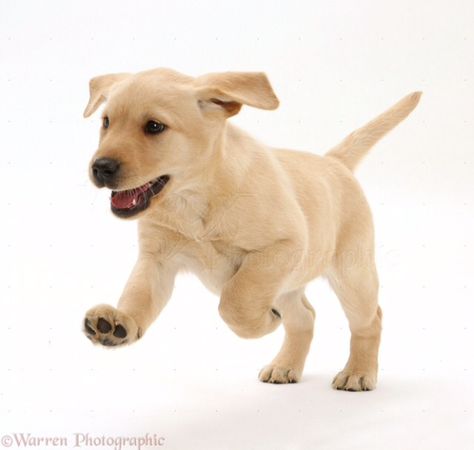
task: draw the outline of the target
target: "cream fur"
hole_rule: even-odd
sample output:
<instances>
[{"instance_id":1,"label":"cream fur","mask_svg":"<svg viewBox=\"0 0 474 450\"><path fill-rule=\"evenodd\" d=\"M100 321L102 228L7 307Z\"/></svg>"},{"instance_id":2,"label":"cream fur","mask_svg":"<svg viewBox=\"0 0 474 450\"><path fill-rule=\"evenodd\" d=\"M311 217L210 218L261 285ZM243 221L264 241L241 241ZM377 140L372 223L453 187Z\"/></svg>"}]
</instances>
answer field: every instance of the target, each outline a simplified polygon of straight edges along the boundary
<instances>
[{"instance_id":1,"label":"cream fur","mask_svg":"<svg viewBox=\"0 0 474 450\"><path fill-rule=\"evenodd\" d=\"M276 109L278 101L265 75L261 73L221 73L192 78L167 69L159 69L137 74L114 74L94 78L90 83L91 98L83 115L89 116L106 100L104 114L110 118L110 128L101 132L100 145L93 158L108 157L121 161L121 175L118 189L131 189L164 174L171 175L170 181L139 218L140 255L116 308L104 305L93 308L86 314L88 326L96 334L86 333L93 342L114 345L132 342L140 337L157 317L171 296L175 275L182 270L192 270L210 290L220 295L219 313L235 334L247 338L256 338L271 332L282 323L286 332L285 342L275 359L259 373L261 381L279 383L295 382L300 379L313 334L314 310L304 296L305 285L318 276L326 276L338 297L348 319L352 335L349 361L333 382L334 388L354 391L375 389L377 375L377 358L381 329L381 313L377 298L378 284L374 258L374 235L370 209L352 170L375 142L407 116L419 101L420 93L410 94L385 113L350 135L325 156L267 147L228 122L227 118L237 113L243 104L265 109ZM104 318L114 325L120 324L127 329L127 338L120 338L98 330L98 318ZM165 123L169 128L159 136L145 136L142 124L151 119Z\"/></svg>"}]
</instances>

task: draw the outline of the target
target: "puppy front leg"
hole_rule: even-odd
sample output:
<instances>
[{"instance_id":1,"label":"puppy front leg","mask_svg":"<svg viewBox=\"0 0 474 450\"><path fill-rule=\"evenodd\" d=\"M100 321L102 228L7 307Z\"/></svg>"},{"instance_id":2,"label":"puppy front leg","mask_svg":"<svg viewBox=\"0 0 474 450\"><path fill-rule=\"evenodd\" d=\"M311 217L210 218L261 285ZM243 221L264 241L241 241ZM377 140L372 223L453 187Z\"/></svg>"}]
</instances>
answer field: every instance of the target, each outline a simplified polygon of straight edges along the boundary
<instances>
[{"instance_id":1,"label":"puppy front leg","mask_svg":"<svg viewBox=\"0 0 474 450\"><path fill-rule=\"evenodd\" d=\"M272 306L282 288L291 276L296 267L301 263L302 251L290 240L282 240L264 249L251 252L245 257L239 269L229 281L224 285L219 306L219 312L222 318L237 335L246 338L258 338L275 330L281 323L281 316Z\"/></svg>"},{"instance_id":2,"label":"puppy front leg","mask_svg":"<svg viewBox=\"0 0 474 450\"><path fill-rule=\"evenodd\" d=\"M149 256L141 256L138 260L131 274L120 299L117 308L107 305L99 305L89 310L84 321L84 331L87 337L93 342L108 346L115 346L133 342L140 338L146 330L156 318L164 307L171 296L176 270L169 262L165 265L157 261L155 257Z\"/></svg>"}]
</instances>

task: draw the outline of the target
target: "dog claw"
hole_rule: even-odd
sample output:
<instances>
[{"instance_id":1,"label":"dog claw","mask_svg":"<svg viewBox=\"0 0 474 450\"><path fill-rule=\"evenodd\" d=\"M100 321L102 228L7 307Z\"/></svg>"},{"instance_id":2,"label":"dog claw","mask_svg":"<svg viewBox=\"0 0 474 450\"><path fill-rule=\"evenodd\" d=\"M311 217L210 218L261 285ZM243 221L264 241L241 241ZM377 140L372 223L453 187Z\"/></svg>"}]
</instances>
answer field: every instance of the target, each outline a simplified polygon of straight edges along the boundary
<instances>
[{"instance_id":1,"label":"dog claw","mask_svg":"<svg viewBox=\"0 0 474 450\"><path fill-rule=\"evenodd\" d=\"M281 315L276 309L272 308L271 310L274 315L281 319Z\"/></svg>"}]
</instances>

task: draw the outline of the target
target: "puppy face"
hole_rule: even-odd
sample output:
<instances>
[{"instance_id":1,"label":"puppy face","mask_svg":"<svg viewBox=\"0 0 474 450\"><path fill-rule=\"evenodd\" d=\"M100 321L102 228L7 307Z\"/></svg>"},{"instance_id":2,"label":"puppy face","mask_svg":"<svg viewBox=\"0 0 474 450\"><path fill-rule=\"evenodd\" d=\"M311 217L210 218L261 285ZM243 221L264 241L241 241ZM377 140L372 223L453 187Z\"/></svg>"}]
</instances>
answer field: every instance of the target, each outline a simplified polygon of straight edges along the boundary
<instances>
[{"instance_id":1,"label":"puppy face","mask_svg":"<svg viewBox=\"0 0 474 450\"><path fill-rule=\"evenodd\" d=\"M155 207L168 192L181 189L201 178L220 150L226 118L237 113L243 103L270 109L276 107L278 103L264 74L213 74L198 78L189 77L167 69L159 69L137 74L113 74L92 79L90 86L91 96L84 115L89 117L103 101L108 101L103 111L99 146L90 163L90 177L96 186L112 189L111 204L112 212L122 218L134 217Z\"/></svg>"}]
</instances>

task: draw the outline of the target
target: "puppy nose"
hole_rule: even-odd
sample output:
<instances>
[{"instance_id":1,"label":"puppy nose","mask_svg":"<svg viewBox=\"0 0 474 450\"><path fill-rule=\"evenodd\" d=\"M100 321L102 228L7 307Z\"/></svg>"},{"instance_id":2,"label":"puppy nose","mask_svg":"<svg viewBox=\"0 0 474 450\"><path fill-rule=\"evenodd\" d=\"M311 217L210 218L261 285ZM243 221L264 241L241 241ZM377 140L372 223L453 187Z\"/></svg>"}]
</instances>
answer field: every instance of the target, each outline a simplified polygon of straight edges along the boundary
<instances>
[{"instance_id":1,"label":"puppy nose","mask_svg":"<svg viewBox=\"0 0 474 450\"><path fill-rule=\"evenodd\" d=\"M92 168L92 172L95 179L102 185L113 180L118 171L120 164L119 162L113 159L109 158L99 158L93 163Z\"/></svg>"}]
</instances>

